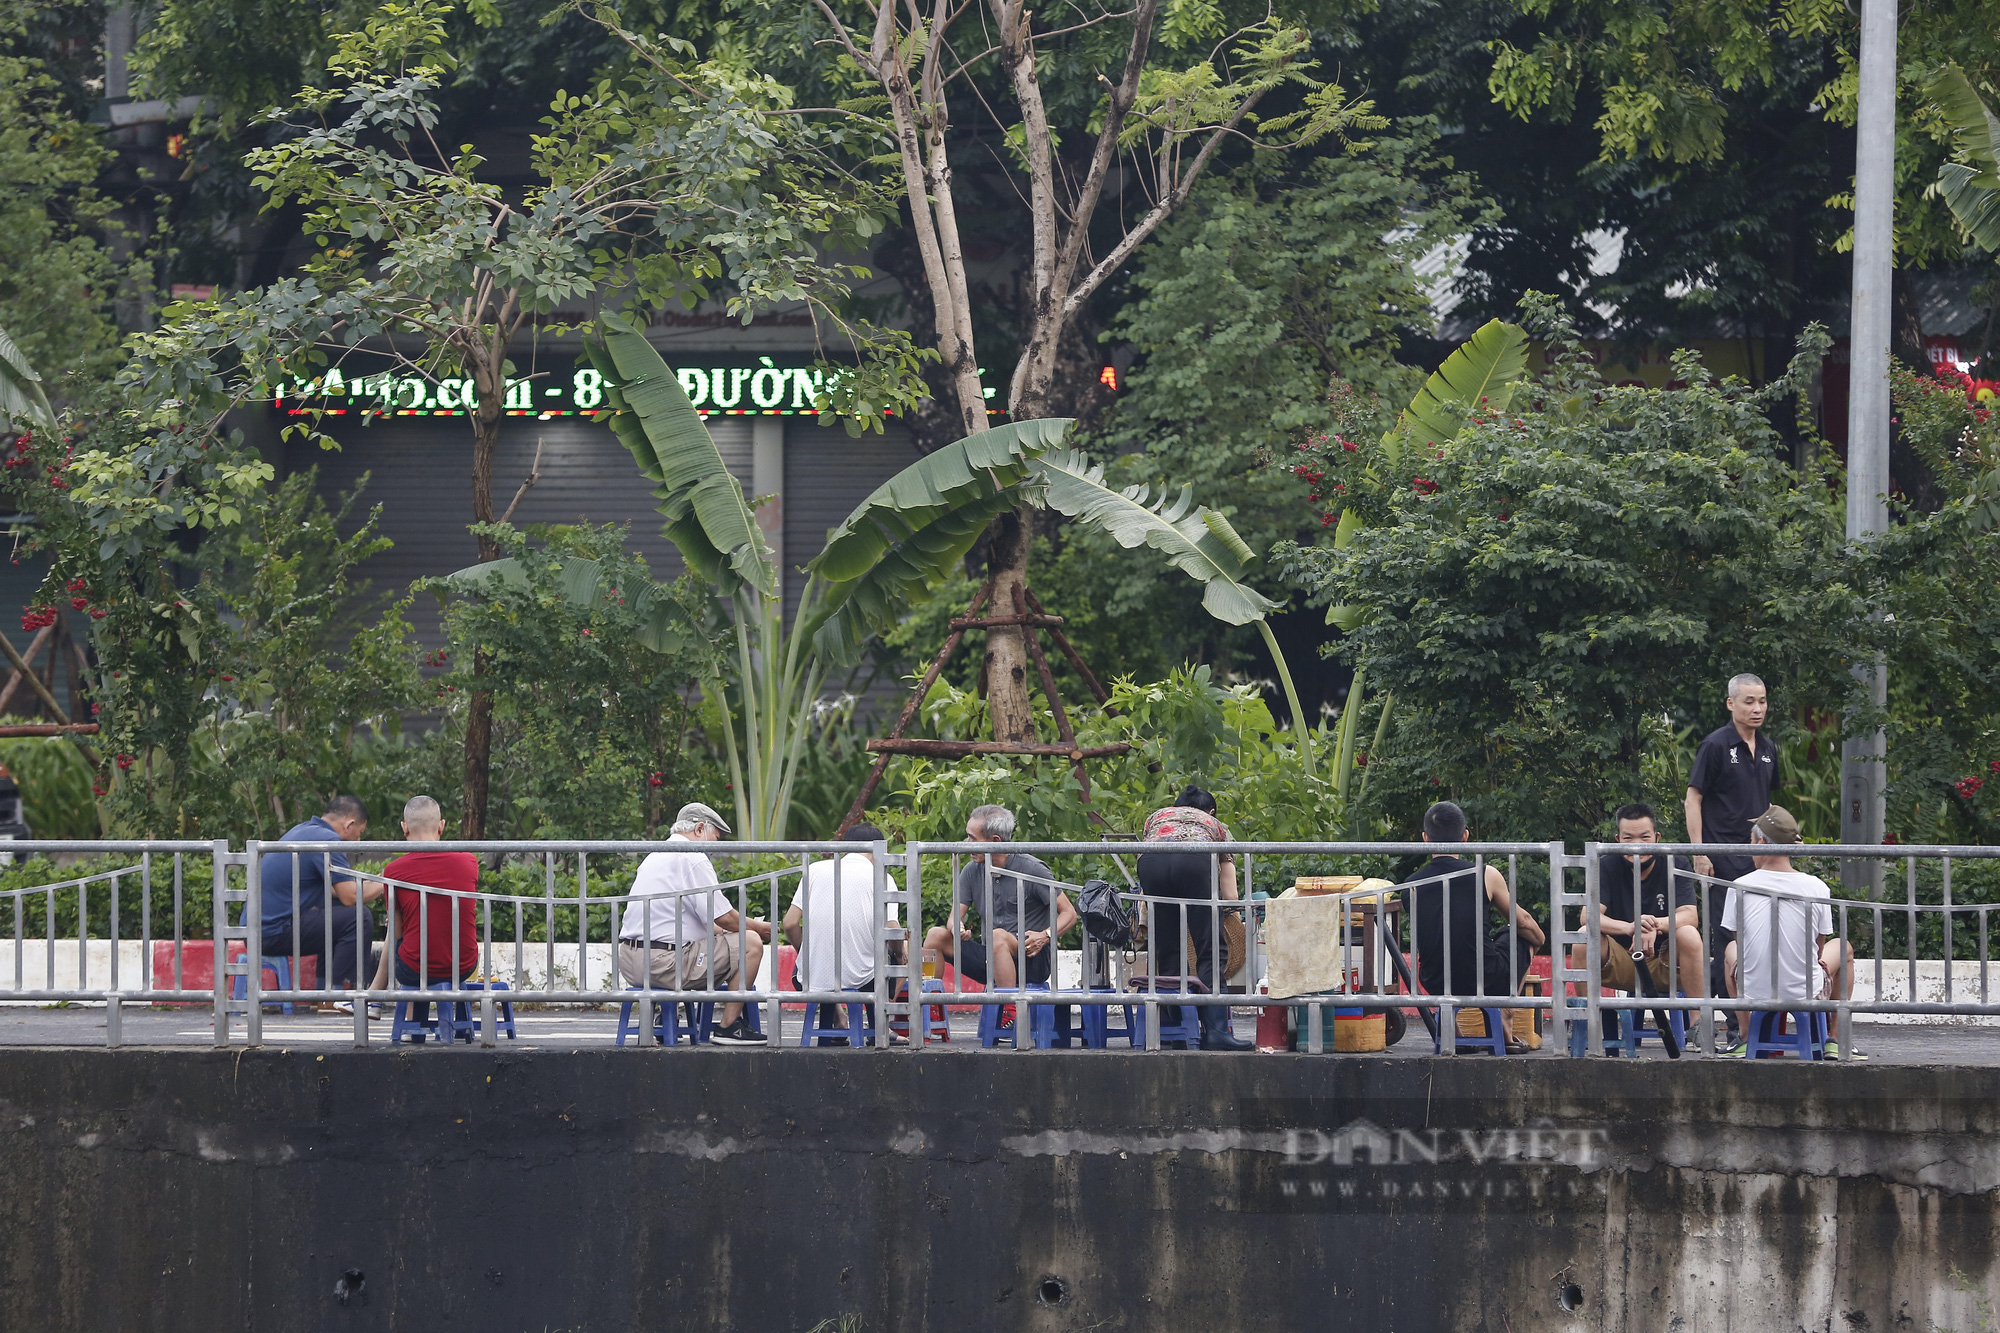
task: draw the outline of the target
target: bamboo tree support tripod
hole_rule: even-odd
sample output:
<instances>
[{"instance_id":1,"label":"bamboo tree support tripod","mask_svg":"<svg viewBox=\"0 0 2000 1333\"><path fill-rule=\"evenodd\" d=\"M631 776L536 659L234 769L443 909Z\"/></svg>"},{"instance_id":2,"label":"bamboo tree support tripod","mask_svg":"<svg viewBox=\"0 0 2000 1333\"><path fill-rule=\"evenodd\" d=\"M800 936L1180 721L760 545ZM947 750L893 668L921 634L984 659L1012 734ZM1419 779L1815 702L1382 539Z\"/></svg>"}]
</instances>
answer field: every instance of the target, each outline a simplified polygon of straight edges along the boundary
<instances>
[{"instance_id":1,"label":"bamboo tree support tripod","mask_svg":"<svg viewBox=\"0 0 2000 1333\"><path fill-rule=\"evenodd\" d=\"M1133 748L1127 743L1080 747L1040 641L1040 631L1047 631L1100 704L1109 704L1109 695L1062 632L1063 619L1047 613L1030 589L1014 589L1014 615L980 615L995 591L989 580L973 598L966 615L950 620L948 637L920 680L887 737L866 742L866 749L878 756L860 792L840 826L841 834L859 822L892 756L899 754L951 759L988 754L1065 757L1070 760L1086 806L1092 797L1084 761L1122 754ZM969 630L982 630L1000 626L1020 626L1036 669L1042 693L1051 707L1060 743L942 740L904 736L937 678Z\"/></svg>"}]
</instances>

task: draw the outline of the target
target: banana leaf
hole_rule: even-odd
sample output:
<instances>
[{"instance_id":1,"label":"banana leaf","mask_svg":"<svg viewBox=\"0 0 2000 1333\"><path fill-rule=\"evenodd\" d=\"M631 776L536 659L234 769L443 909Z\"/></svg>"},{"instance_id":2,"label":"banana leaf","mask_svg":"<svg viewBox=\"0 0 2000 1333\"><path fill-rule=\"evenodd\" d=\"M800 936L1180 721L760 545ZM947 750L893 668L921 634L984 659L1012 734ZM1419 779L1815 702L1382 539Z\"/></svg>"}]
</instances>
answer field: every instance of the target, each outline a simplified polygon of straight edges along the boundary
<instances>
[{"instance_id":1,"label":"banana leaf","mask_svg":"<svg viewBox=\"0 0 2000 1333\"><path fill-rule=\"evenodd\" d=\"M651 482L665 523L662 531L681 553L688 566L726 597L746 585L767 596L777 595L778 570L740 485L728 470L705 425L674 374L636 325L618 313L606 313L598 320L602 336L585 341L586 356L604 376L609 426Z\"/></svg>"}]
</instances>

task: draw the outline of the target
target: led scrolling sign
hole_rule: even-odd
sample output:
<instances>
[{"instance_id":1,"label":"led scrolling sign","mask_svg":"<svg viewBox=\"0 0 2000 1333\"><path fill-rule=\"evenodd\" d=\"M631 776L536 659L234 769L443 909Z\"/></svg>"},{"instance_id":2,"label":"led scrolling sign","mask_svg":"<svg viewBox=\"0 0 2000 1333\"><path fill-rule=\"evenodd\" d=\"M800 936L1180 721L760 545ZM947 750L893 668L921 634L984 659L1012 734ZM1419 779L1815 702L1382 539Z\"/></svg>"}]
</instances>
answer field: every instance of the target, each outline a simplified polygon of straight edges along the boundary
<instances>
[{"instance_id":1,"label":"led scrolling sign","mask_svg":"<svg viewBox=\"0 0 2000 1333\"><path fill-rule=\"evenodd\" d=\"M360 371L335 367L313 380L286 382L274 395L274 405L291 416L320 411L328 415L463 416L477 403L476 391L471 378L433 378L390 370ZM705 415L815 415L814 402L828 371L803 364L780 365L773 356L758 356L753 364L681 366L675 372L691 403ZM545 418L586 415L605 406L603 374L578 359L542 360L531 376L507 380L503 409L506 415Z\"/></svg>"}]
</instances>

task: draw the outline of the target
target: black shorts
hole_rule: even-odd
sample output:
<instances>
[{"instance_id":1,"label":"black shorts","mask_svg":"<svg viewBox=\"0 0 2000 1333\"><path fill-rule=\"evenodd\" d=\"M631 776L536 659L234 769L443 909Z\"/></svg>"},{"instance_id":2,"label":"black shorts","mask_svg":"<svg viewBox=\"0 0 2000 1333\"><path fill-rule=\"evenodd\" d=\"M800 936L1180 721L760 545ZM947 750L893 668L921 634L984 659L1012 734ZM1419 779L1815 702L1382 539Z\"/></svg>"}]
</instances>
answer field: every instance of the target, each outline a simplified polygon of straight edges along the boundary
<instances>
[{"instance_id":1,"label":"black shorts","mask_svg":"<svg viewBox=\"0 0 2000 1333\"><path fill-rule=\"evenodd\" d=\"M984 943L976 940L959 940L956 951L956 970L962 975L983 984L988 984L988 952ZM1020 972L1026 982L1041 983L1048 981L1054 949L1052 944L1027 957L1025 970Z\"/></svg>"}]
</instances>

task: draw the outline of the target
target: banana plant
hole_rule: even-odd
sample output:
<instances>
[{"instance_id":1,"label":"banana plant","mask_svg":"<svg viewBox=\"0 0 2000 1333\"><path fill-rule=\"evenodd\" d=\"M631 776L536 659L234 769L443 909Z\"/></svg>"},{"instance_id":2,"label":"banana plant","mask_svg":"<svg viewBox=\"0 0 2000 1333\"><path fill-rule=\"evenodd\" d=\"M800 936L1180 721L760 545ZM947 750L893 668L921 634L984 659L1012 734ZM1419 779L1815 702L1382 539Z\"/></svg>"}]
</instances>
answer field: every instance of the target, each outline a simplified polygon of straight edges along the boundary
<instances>
[{"instance_id":1,"label":"banana plant","mask_svg":"<svg viewBox=\"0 0 2000 1333\"><path fill-rule=\"evenodd\" d=\"M1955 65L1946 65L1926 86L1927 95L1954 131L1956 159L1940 166L1936 189L1971 240L1987 252L2000 251L2000 123L1963 72Z\"/></svg>"},{"instance_id":2,"label":"banana plant","mask_svg":"<svg viewBox=\"0 0 2000 1333\"><path fill-rule=\"evenodd\" d=\"M733 647L705 688L724 721L722 738L731 778L738 836L754 841L786 838L792 794L827 670L857 661L869 639L948 579L990 519L1018 505L1035 457L1061 442L1070 419L1023 420L980 432L919 459L879 487L830 533L826 546L806 566L809 576L790 624L784 619L780 571L745 496L673 372L635 322L607 313L584 350L605 379L606 422L654 488L666 535L695 574L711 586L730 626ZM566 595L581 604L606 594L584 567L595 562L572 557L565 568ZM513 577L504 560L461 571L461 581ZM674 632L662 598L658 633Z\"/></svg>"},{"instance_id":3,"label":"banana plant","mask_svg":"<svg viewBox=\"0 0 2000 1333\"><path fill-rule=\"evenodd\" d=\"M1394 468L1413 450L1454 440L1475 410L1483 405L1495 412L1506 409L1527 366L1528 337L1520 326L1495 319L1482 326L1431 375L1380 442L1381 455ZM1344 509L1335 527L1333 547L1344 549L1368 523L1361 510L1351 505ZM1342 605L1328 608L1327 623L1350 632L1360 624L1360 609Z\"/></svg>"},{"instance_id":4,"label":"banana plant","mask_svg":"<svg viewBox=\"0 0 2000 1333\"><path fill-rule=\"evenodd\" d=\"M1301 759L1308 772L1313 769L1310 732L1287 662L1268 623L1268 614L1280 606L1243 581L1245 571L1257 558L1223 514L1194 503L1192 487L1184 485L1177 496L1163 494L1156 499L1145 484L1116 489L1105 482L1104 468L1078 452L1058 451L1042 455L1035 466L1048 505L1072 519L1099 527L1128 550L1144 545L1160 552L1170 564L1203 585L1203 609L1227 625L1256 624L1274 661L1290 708Z\"/></svg>"},{"instance_id":5,"label":"banana plant","mask_svg":"<svg viewBox=\"0 0 2000 1333\"><path fill-rule=\"evenodd\" d=\"M47 430L56 428L56 415L42 385L42 379L4 329L0 327L0 421L15 427L27 426Z\"/></svg>"}]
</instances>

